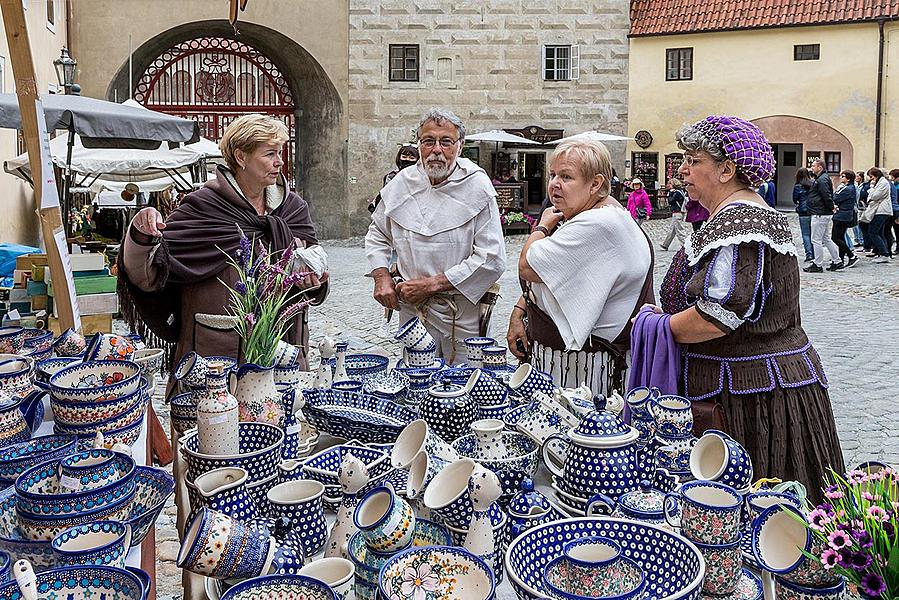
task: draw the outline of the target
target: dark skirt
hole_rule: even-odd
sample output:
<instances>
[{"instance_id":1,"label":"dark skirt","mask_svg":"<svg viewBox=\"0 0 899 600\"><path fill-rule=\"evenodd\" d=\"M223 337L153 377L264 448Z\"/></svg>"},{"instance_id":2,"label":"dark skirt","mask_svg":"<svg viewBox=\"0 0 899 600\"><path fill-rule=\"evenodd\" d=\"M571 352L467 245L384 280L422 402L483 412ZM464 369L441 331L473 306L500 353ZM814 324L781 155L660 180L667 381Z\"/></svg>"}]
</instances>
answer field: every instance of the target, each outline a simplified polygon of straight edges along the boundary
<instances>
[{"instance_id":1,"label":"dark skirt","mask_svg":"<svg viewBox=\"0 0 899 600\"><path fill-rule=\"evenodd\" d=\"M755 478L776 478L799 481L807 487L809 500L816 504L821 504L823 480L830 467L842 475L845 469L828 391L818 383L794 388L776 388L770 392L747 394L732 394L726 389L717 397L726 411L729 433L746 448L752 458Z\"/></svg>"}]
</instances>

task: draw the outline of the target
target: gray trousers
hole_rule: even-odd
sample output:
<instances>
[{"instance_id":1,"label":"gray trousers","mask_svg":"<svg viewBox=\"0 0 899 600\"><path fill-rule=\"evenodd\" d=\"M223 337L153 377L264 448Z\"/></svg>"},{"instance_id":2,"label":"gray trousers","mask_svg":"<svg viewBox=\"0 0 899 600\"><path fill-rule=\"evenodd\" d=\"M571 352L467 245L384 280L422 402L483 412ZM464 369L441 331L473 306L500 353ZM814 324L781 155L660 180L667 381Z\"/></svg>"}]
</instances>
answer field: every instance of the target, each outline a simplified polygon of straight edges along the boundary
<instances>
[{"instance_id":1,"label":"gray trousers","mask_svg":"<svg viewBox=\"0 0 899 600\"><path fill-rule=\"evenodd\" d=\"M671 224L667 236L661 245L664 249L668 249L675 236L676 236L682 247L683 246L687 232L687 225L684 221L682 212L674 212L671 217Z\"/></svg>"}]
</instances>

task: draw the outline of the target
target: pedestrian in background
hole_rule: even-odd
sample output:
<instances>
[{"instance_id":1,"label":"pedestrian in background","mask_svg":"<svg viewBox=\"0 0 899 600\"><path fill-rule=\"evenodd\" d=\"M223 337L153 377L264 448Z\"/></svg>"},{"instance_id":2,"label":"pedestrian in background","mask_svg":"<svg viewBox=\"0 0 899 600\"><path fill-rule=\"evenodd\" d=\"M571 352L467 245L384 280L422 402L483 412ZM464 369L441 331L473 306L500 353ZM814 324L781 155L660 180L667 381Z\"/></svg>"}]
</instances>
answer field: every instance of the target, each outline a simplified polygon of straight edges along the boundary
<instances>
[{"instance_id":1,"label":"pedestrian in background","mask_svg":"<svg viewBox=\"0 0 899 600\"><path fill-rule=\"evenodd\" d=\"M812 273L823 273L824 253L825 247L830 255L831 263L827 270L834 271L844 268L839 255L839 248L831 240L833 210L834 210L832 181L826 170L826 166L823 160L817 159L812 163L812 172L815 178L814 182L808 193L807 202L808 209L811 215L811 229L812 243L814 250L814 263L802 270Z\"/></svg>"},{"instance_id":2,"label":"pedestrian in background","mask_svg":"<svg viewBox=\"0 0 899 600\"><path fill-rule=\"evenodd\" d=\"M651 203L642 181L640 178L634 178L631 183L632 191L628 197L627 208L630 213L639 226L642 227L643 223L652 216L652 208Z\"/></svg>"},{"instance_id":3,"label":"pedestrian in background","mask_svg":"<svg viewBox=\"0 0 899 600\"><path fill-rule=\"evenodd\" d=\"M668 189L667 201L672 213L669 231L661 246L664 250L668 250L671 243L676 236L682 247L687 234L683 211L683 205L685 204L686 198L683 192L683 183L678 179L673 177L668 180L666 186Z\"/></svg>"},{"instance_id":4,"label":"pedestrian in background","mask_svg":"<svg viewBox=\"0 0 899 600\"><path fill-rule=\"evenodd\" d=\"M757 189L757 193L763 198L768 206L775 208L776 206L776 187L774 181L769 179L769 180L765 182Z\"/></svg>"},{"instance_id":5,"label":"pedestrian in background","mask_svg":"<svg viewBox=\"0 0 899 600\"><path fill-rule=\"evenodd\" d=\"M893 218L887 227L891 230L893 243L890 245L891 253L899 253L899 169L893 169L888 173L893 187L891 199L893 212Z\"/></svg>"},{"instance_id":6,"label":"pedestrian in background","mask_svg":"<svg viewBox=\"0 0 899 600\"><path fill-rule=\"evenodd\" d=\"M854 238L854 247L857 248L861 247L867 249L864 238L864 229L867 225L861 222L861 215L867 203L868 185L867 179L863 171L858 171L855 176L856 194L856 208L859 216L858 223L853 230Z\"/></svg>"},{"instance_id":7,"label":"pedestrian in background","mask_svg":"<svg viewBox=\"0 0 899 600\"><path fill-rule=\"evenodd\" d=\"M868 195L868 201L864 216L870 222L865 237L866 241L870 239L873 251L866 255L874 257L874 263L884 263L889 261L890 255L884 235L884 229L892 216L891 189L893 187L884 174L882 170L876 167L872 167L867 172L870 184Z\"/></svg>"},{"instance_id":8,"label":"pedestrian in background","mask_svg":"<svg viewBox=\"0 0 899 600\"><path fill-rule=\"evenodd\" d=\"M796 179L793 191L793 201L796 207L796 212L799 218L800 229L805 253L805 262L811 262L814 260L814 251L811 239L811 216L808 210L807 202L808 192L813 183L807 168L799 168L796 174Z\"/></svg>"},{"instance_id":9,"label":"pedestrian in background","mask_svg":"<svg viewBox=\"0 0 899 600\"><path fill-rule=\"evenodd\" d=\"M841 261L841 265L852 267L857 263L858 259L846 241L846 231L857 223L855 181L855 173L851 170L844 170L840 175L840 184L833 197L836 212L832 215L833 226L831 239L838 248ZM843 263L844 258L847 262Z\"/></svg>"}]
</instances>

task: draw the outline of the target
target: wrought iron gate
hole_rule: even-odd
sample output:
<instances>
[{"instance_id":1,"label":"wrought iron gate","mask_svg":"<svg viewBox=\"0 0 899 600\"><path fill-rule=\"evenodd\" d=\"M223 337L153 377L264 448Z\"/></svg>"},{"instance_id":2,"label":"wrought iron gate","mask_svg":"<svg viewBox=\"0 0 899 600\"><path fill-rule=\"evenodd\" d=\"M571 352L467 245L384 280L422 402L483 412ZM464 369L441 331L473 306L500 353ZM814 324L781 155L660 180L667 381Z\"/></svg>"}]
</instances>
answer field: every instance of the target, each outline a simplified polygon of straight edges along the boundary
<instances>
[{"instance_id":1,"label":"wrought iron gate","mask_svg":"<svg viewBox=\"0 0 899 600\"><path fill-rule=\"evenodd\" d=\"M218 142L225 128L235 119L247 113L263 113L282 120L288 128L290 138L283 149L284 173L291 188L295 187L294 177L295 123L295 104L287 82L272 62L257 50L241 42L222 38L198 38L182 42L164 52L151 63L138 82L134 94L135 100L150 109L195 120L199 123L201 135Z\"/></svg>"}]
</instances>

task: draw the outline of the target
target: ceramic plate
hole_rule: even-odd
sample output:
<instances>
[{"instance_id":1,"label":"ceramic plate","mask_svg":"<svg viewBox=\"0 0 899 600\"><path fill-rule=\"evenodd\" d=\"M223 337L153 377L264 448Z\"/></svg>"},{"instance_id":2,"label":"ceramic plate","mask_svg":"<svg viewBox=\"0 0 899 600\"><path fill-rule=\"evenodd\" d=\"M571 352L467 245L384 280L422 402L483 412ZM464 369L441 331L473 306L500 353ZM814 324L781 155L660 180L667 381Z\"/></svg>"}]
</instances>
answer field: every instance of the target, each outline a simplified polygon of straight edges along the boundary
<instances>
[{"instance_id":1,"label":"ceramic plate","mask_svg":"<svg viewBox=\"0 0 899 600\"><path fill-rule=\"evenodd\" d=\"M732 594L723 596L702 595L703 600L760 600L763 593L763 587L760 577L748 569L743 567L741 578L735 590Z\"/></svg>"}]
</instances>

